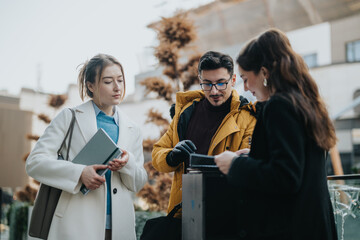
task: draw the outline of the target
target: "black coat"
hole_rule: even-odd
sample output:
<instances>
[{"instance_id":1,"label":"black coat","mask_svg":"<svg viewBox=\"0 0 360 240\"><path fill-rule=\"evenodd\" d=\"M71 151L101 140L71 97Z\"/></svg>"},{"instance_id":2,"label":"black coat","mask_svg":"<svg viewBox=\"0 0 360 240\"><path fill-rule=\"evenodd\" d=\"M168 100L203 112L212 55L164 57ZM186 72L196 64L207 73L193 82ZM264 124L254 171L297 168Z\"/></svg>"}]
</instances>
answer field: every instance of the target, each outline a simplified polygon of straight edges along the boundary
<instances>
[{"instance_id":1,"label":"black coat","mask_svg":"<svg viewBox=\"0 0 360 240\"><path fill-rule=\"evenodd\" d=\"M328 190L325 169L325 157L324 150L317 146L313 139L307 135L303 118L296 113L293 105L279 96L274 96L262 106L253 135L253 139L249 157L240 157L234 160L230 169L228 176L229 183L236 186L239 191L235 208L238 213L238 233L240 238L249 239L305 239L328 240L337 239L336 229L333 212Z\"/></svg>"}]
</instances>

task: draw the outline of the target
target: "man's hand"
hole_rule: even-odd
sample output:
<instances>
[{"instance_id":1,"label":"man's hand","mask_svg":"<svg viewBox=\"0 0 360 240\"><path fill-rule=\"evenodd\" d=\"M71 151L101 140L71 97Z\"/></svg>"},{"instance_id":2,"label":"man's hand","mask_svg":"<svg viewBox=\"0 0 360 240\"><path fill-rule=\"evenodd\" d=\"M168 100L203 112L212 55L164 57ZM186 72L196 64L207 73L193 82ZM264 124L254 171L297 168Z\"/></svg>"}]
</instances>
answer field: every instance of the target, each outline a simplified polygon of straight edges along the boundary
<instances>
[{"instance_id":1,"label":"man's hand","mask_svg":"<svg viewBox=\"0 0 360 240\"><path fill-rule=\"evenodd\" d=\"M92 190L94 190L98 188L107 180L104 179L106 178L101 176L96 173L97 170L109 168L108 167L107 165L91 165L84 168L80 177L81 182L89 189Z\"/></svg>"},{"instance_id":2,"label":"man's hand","mask_svg":"<svg viewBox=\"0 0 360 240\"><path fill-rule=\"evenodd\" d=\"M190 154L195 152L197 149L193 142L190 140L184 140L179 142L178 142L170 153L167 155L166 160L169 166L175 167L176 166L188 159L189 159Z\"/></svg>"}]
</instances>

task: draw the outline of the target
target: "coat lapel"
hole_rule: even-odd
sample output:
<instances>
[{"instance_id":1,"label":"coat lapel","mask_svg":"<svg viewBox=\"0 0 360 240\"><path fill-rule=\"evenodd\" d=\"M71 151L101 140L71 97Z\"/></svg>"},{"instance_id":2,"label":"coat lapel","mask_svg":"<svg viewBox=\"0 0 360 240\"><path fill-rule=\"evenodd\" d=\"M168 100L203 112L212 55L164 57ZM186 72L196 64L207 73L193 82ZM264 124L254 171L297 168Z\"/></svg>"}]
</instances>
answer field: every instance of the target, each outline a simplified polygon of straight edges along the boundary
<instances>
[{"instance_id":1,"label":"coat lapel","mask_svg":"<svg viewBox=\"0 0 360 240\"><path fill-rule=\"evenodd\" d=\"M80 129L80 131L85 141L88 142L94 134L95 134L97 130L97 126L95 112L92 102L93 101L89 101L83 104L82 104L75 108L76 116L76 120Z\"/></svg>"},{"instance_id":2,"label":"coat lapel","mask_svg":"<svg viewBox=\"0 0 360 240\"><path fill-rule=\"evenodd\" d=\"M127 139L133 132L133 128L128 119L126 119L126 117L122 111L117 107L118 114L119 118L119 136L117 144L120 148L127 148L126 146L128 142Z\"/></svg>"}]
</instances>

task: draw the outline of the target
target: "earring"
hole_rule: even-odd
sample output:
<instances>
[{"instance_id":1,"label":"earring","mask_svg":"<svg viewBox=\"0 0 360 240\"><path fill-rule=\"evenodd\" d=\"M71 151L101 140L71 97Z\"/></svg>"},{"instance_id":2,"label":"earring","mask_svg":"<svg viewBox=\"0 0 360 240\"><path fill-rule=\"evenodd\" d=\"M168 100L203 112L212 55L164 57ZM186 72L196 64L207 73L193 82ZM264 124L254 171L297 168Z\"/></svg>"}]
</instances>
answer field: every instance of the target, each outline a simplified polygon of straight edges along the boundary
<instances>
[{"instance_id":1,"label":"earring","mask_svg":"<svg viewBox=\"0 0 360 240\"><path fill-rule=\"evenodd\" d=\"M267 87L267 80L268 79L264 78L263 83L264 87Z\"/></svg>"}]
</instances>

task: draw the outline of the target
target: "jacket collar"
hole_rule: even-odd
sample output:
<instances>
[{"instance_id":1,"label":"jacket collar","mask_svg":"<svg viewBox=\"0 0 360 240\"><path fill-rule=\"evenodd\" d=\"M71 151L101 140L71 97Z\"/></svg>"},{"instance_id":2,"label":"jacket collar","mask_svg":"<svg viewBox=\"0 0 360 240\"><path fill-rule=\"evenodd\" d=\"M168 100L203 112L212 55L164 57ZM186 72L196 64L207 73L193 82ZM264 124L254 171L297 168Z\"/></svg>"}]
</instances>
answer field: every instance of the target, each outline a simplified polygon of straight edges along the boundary
<instances>
[{"instance_id":1,"label":"jacket collar","mask_svg":"<svg viewBox=\"0 0 360 240\"><path fill-rule=\"evenodd\" d=\"M119 112L120 111L118 111L116 106L113 106L113 112L114 112L113 116L111 116L114 120L117 126L119 126L119 115L118 117ZM96 118L100 113L101 113L105 114L92 100L92 102L94 108Z\"/></svg>"},{"instance_id":2,"label":"jacket collar","mask_svg":"<svg viewBox=\"0 0 360 240\"><path fill-rule=\"evenodd\" d=\"M194 101L199 101L205 97L203 90L195 90L191 91L183 92L178 92L176 95L176 102L179 108L181 109L185 106ZM230 110L236 109L239 109L240 105L239 95L235 89L232 89L232 97Z\"/></svg>"}]
</instances>

